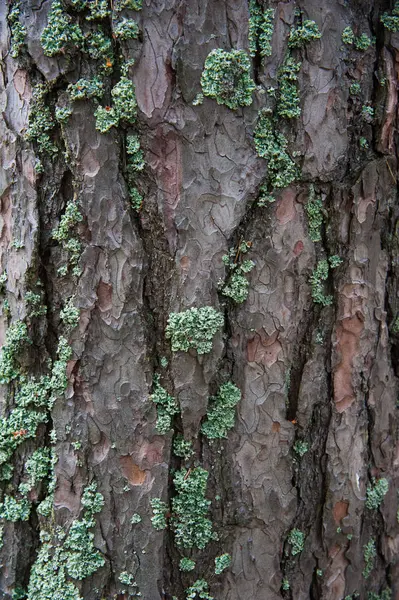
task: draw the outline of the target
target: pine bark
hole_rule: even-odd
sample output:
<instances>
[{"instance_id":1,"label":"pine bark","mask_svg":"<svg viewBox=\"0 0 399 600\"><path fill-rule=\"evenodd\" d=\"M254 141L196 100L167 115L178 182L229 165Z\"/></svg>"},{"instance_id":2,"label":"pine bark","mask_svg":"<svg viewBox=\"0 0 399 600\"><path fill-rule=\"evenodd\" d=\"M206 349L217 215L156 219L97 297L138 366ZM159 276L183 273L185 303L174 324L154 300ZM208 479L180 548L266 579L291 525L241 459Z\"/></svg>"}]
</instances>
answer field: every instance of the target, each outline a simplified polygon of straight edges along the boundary
<instances>
[{"instance_id":1,"label":"pine bark","mask_svg":"<svg viewBox=\"0 0 399 600\"><path fill-rule=\"evenodd\" d=\"M206 579L211 595L219 600L339 599L389 591L399 600L398 445L398 378L399 334L394 325L399 312L397 145L397 92L399 36L383 27L379 17L394 6L385 0L307 0L264 3L275 10L271 57L251 59L256 86L251 106L231 110L210 98L193 106L207 54L215 48L248 50L249 10L247 0L144 0L142 11L133 14L142 33L122 49L125 56L136 60L128 75L134 81L138 106L138 128L146 166L136 179L145 199L139 214L129 206L126 178L125 127L119 126L102 135L95 127L93 101L76 101L68 122L51 134L60 151L52 160L44 159L44 173L35 173L36 146L25 139L34 85L50 82L49 102L59 102L68 85L95 67L78 52L47 58L39 39L47 23L51 1L21 0L21 18L27 29L25 54L18 60L10 55L9 3L0 2L1 102L3 119L0 124L1 204L0 246L1 268L8 276L2 300L8 299L11 317L3 310L0 326L2 344L10 322L27 317L26 293L40 277L48 314L34 324L25 368L34 373L43 373L48 356L54 358L61 329L60 311L69 297L80 310L79 324L69 336L74 354L67 367L68 389L55 403L49 422L15 452L13 480L1 483L2 497L18 488L27 459L35 448L49 444L49 431L56 430L54 524L66 527L81 514L82 489L95 479L106 504L96 517L95 544L106 564L77 585L83 600L129 598L118 578L121 572L133 573L143 600L186 599L185 591L197 579ZM259 207L257 199L269 165L257 155L253 138L259 112L267 100L262 90L275 84L297 8L317 23L322 36L298 51L301 117L279 123L289 142L288 150L298 152L301 177L288 188L277 190L275 202ZM197 563L193 573L179 571L181 555L170 527L158 532L151 524L151 498L170 500L174 493L172 475L183 463L171 451L173 431L194 441L193 464L209 470L207 497L212 500L211 517L220 540L188 553ZM16 586L26 590L38 550L41 518L34 504L28 521L4 524L0 580L1 598L10 599ZM169 313L210 305L224 313L225 329L216 335L211 354L172 352L165 333ZM212 444L199 432L211 396L228 380L241 389L235 424L226 439ZM84 219L78 226L82 248L80 277L56 275L65 258L51 234L75 193ZM237 306L221 294L218 282L227 275L221 257L243 240L251 242L248 300ZM182 409L170 433L161 436L156 428L156 408L150 397L156 373ZM334 300L325 308L312 300L310 278L319 260L337 254L344 261L329 273L324 289ZM312 185L323 200L324 221L321 242L311 242L305 207ZM386 478L390 487L377 511L365 508L366 490L374 479ZM343 45L341 34L347 26L376 39L364 53ZM373 538L377 547L370 577L364 577L364 546ZM295 528L306 534L303 551L293 556L287 535ZM231 568L215 576L213 559L226 551L232 555ZM11 386L3 385L1 409L5 418L12 407ZM373 121L361 119L361 106L368 103L376 110ZM361 99L353 99L348 88L355 81L361 81ZM298 439L309 447L301 458L293 449ZM108 74L109 85L117 83L119 72ZM137 525L130 522L135 512L143 518ZM367 140L369 148L359 148L360 137ZM109 17L102 26L110 31Z\"/></svg>"}]
</instances>

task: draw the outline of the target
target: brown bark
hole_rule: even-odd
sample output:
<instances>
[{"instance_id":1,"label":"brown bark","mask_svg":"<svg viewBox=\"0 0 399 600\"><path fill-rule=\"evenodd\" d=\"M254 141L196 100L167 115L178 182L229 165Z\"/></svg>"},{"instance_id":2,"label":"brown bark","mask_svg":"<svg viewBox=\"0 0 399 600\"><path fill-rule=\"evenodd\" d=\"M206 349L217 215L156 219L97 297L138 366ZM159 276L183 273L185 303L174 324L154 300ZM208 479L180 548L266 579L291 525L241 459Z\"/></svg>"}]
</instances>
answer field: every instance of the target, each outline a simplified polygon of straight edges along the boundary
<instances>
[{"instance_id":1,"label":"brown bark","mask_svg":"<svg viewBox=\"0 0 399 600\"><path fill-rule=\"evenodd\" d=\"M1 486L5 495L18 486L26 459L33 449L47 443L52 426L57 434L55 524L68 525L80 515L82 489L94 479L106 503L96 518L95 543L106 564L77 585L84 600L127 598L117 577L123 572L133 573L144 600L185 598L184 590L201 577L209 582L211 595L220 600L273 600L278 598L339 600L358 592L360 599L387 589L399 600L398 450L398 334L393 326L398 313L397 89L399 37L383 28L379 16L392 8L386 0L308 0L268 3L276 9L271 58L253 61L255 83L267 87L275 84L297 7L317 23L323 36L298 52L303 62L299 77L301 118L280 124L292 150L300 152L301 180L277 193L277 202L260 208L256 201L268 164L256 154L253 136L259 110L266 100L257 88L252 105L233 111L209 98L193 107L206 55L214 48L248 48L248 5L246 0L144 0L142 12L134 14L142 33L124 52L137 60L130 72L136 87L139 129L147 167L137 178L145 197L139 216L129 206L125 174L124 130L120 126L103 135L95 129L94 104L88 100L75 102L68 123L52 135L68 152L45 162L43 175L34 173L35 146L24 139L35 82L53 82L50 99L61 99L67 85L94 70L89 58L45 57L39 40L52 2L28 0L21 2L28 51L19 61L10 57L10 32L6 18L11 6L0 2L1 98L3 120L0 124L1 200L0 251L12 321L26 318L25 296L35 278L43 281L48 314L33 333L34 343L27 358L30 371L42 373L48 356L54 357L61 326L58 312L72 295L81 312L79 325L72 333L67 392L54 405L50 422L16 450L14 480ZM149 397L155 373L162 373L162 383L179 401L181 412L173 427L194 441L194 461L210 471L207 497L212 500L211 517L220 539L191 554L198 564L192 573L179 572L181 553L169 528L158 532L151 525L150 499L172 497L171 471L182 465L171 452L172 433L160 435L155 426L156 410ZM26 589L38 549L40 522L34 504L29 522L4 523L0 596L9 599L16 585ZM164 334L168 314L193 307L212 306L224 312L226 328L215 337L211 354L172 352ZM77 226L83 247L80 278L56 276L64 257L50 235L75 191L85 220ZM211 395L228 379L242 390L234 427L227 439L210 444L199 431ZM222 256L242 239L253 242L248 256L255 262L246 303L236 306L220 294L217 281L226 276ZM333 305L322 307L312 301L309 278L318 260L339 254L343 264L331 271L325 289L333 295ZM322 242L310 241L305 207L311 183L321 194L325 212ZM377 40L365 53L342 47L341 33L348 26ZM372 478L387 478L390 487L379 509L365 508L366 489ZM286 537L294 527L306 534L303 551L293 557ZM377 551L370 577L364 578L364 544L375 538ZM224 574L214 576L214 557L224 552L232 554L232 565ZM376 110L371 124L359 118L361 105L369 101ZM361 100L353 100L347 90L354 80L362 81ZM6 416L12 405L8 387L3 385L2 414ZM292 449L296 440L305 440L309 449L301 459ZM0 326L2 343L9 323L3 311ZM359 137L368 139L369 149L359 150ZM142 515L142 523L130 524L134 513ZM23 249L12 248L12 240L23 240ZM162 355L170 360L166 369L159 368ZM288 579L291 589L282 591L282 579ZM115 71L106 85L119 79Z\"/></svg>"}]
</instances>

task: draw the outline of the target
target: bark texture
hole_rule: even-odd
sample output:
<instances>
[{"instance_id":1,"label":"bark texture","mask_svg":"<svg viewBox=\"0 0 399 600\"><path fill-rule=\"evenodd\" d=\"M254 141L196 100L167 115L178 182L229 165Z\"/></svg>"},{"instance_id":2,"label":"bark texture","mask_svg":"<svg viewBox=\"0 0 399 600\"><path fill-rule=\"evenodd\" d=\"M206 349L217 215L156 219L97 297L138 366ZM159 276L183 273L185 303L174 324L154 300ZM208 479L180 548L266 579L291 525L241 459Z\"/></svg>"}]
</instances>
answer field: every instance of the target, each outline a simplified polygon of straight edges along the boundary
<instances>
[{"instance_id":1,"label":"bark texture","mask_svg":"<svg viewBox=\"0 0 399 600\"><path fill-rule=\"evenodd\" d=\"M78 51L46 57L39 39L47 23L52 1L21 0L21 18L26 28L26 49L19 60L10 55L10 28L7 17L13 5L0 0L1 92L0 155L0 268L7 273L0 329L2 344L11 322L27 319L26 293L40 277L48 315L29 321L32 342L22 360L23 368L36 375L45 372L47 358L56 356L57 340L63 331L59 313L69 297L80 310L80 319L69 340L74 353L67 366L68 388L55 402L49 421L13 453L13 479L1 482L2 495L13 495L23 477L24 464L35 448L50 445L49 431L55 429L57 454L53 523L67 528L81 513L82 490L95 479L105 504L96 518L94 543L106 564L76 585L83 600L134 598L139 590L144 600L186 599L186 589L199 579L207 580L210 594L218 600L339 599L356 597L378 599L385 589L399 600L399 526L397 517L399 481L398 408L399 300L397 162L397 96L399 36L383 27L379 17L394 7L388 0L305 0L264 3L275 10L271 57L251 60L256 88L251 105L233 111L210 98L195 106L205 59L213 48L248 50L249 8L246 0L144 0L141 12L129 12L140 25L140 38L124 43L114 39L115 53L136 60L129 72L136 90L139 130L146 166L136 179L145 199L139 214L130 207L126 181L125 129L121 125L102 135L96 128L92 100L75 101L69 121L50 132L60 153L43 161L43 174L34 172L36 145L25 139L34 85L50 83L46 103L62 103L68 83L94 75L97 63ZM302 174L290 187L276 191L276 202L258 207L259 188L268 173L268 162L257 155L253 137L260 109L267 103L264 89L275 85L297 9L317 23L322 36L294 53L302 62L299 78L301 117L279 122ZM159 532L152 526L150 500L158 497L168 503L173 494L172 475L184 464L209 470L207 497L212 500L211 517L219 537L203 550L181 552L169 527ZM46 519L34 509L46 493L41 483L31 494L30 520L13 522L4 519L0 597L11 600L14 588L28 589L30 574L40 548L39 531ZM224 313L226 327L214 337L212 353L172 352L164 333L169 313L210 305ZM226 380L241 389L235 424L226 439L211 443L199 432L211 397ZM155 373L181 406L173 428L194 443L194 455L187 464L171 453L173 431L162 436L156 428L156 408L150 398ZM221 294L218 283L227 274L221 257L243 240L252 242L248 257L254 261L247 300L238 306ZM69 259L51 235L74 194L78 199L83 220L76 226L82 247L80 276L57 276L57 269ZM333 303L325 307L312 301L310 278L319 260L338 254L343 260L323 284ZM311 242L306 207L312 184L323 201L322 241ZM390 486L378 509L365 508L366 489L374 480L386 479ZM342 32L347 26L376 40L363 52L342 43ZM13 384L2 386L2 414L5 419L13 407ZM214 557L230 552L232 564L222 575L214 575ZM365 578L364 545L376 540L371 575ZM294 555L288 536L294 528L305 534L303 550ZM195 570L186 574L178 569L182 555L195 559ZM122 572L133 574L138 588L128 590L118 578ZM373 120L361 119L361 107L368 104L376 110ZM121 76L116 69L105 77L108 92ZM348 93L354 80L362 83L359 99ZM302 457L293 448L299 440L308 446ZM136 512L143 518L139 524L130 522ZM109 33L111 19L99 21ZM65 8L74 17L71 2Z\"/></svg>"}]
</instances>

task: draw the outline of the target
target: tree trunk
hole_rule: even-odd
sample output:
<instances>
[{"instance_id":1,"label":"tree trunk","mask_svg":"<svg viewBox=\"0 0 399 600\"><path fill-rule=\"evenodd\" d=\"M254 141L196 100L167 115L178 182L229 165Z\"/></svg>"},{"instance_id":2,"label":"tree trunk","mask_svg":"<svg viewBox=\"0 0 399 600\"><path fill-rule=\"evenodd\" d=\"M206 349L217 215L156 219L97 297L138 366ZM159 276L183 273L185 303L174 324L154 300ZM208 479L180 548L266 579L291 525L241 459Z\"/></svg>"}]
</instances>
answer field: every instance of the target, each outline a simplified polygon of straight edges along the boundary
<instances>
[{"instance_id":1,"label":"tree trunk","mask_svg":"<svg viewBox=\"0 0 399 600\"><path fill-rule=\"evenodd\" d=\"M213 598L218 600L399 599L398 446L399 264L396 127L399 36L399 10L388 0L255 0L143 0L23 0L0 3L1 85L1 289L2 295L0 380L2 390L0 438L2 540L0 586L2 598L36 600L168 599Z\"/></svg>"}]
</instances>

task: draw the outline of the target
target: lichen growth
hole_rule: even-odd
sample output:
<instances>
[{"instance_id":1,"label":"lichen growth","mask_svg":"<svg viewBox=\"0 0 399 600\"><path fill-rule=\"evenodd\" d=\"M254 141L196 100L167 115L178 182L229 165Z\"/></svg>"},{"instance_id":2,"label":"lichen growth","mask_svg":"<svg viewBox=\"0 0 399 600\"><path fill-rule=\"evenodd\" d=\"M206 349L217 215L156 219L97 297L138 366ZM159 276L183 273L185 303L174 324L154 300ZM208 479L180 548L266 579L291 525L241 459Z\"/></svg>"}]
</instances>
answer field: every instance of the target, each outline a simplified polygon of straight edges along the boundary
<instances>
[{"instance_id":1,"label":"lichen growth","mask_svg":"<svg viewBox=\"0 0 399 600\"><path fill-rule=\"evenodd\" d=\"M257 0L250 0L249 5L249 11L250 15L249 20L249 32L248 36L250 55L255 58L258 50L261 57L270 56L272 52L271 42L273 34L274 9L265 9L258 4Z\"/></svg>"},{"instance_id":2,"label":"lichen growth","mask_svg":"<svg viewBox=\"0 0 399 600\"><path fill-rule=\"evenodd\" d=\"M73 521L67 534L62 530L53 532L53 538L47 531L42 531L41 536L42 543L31 571L28 590L28 600L81 600L78 590L74 584L66 579L68 575L74 579L81 580L89 576L105 564L104 556L94 547L94 534L90 531L95 525L94 515L102 510L104 502L103 496L96 491L96 483L94 482L85 488L81 500L84 510L82 518Z\"/></svg>"},{"instance_id":3,"label":"lichen growth","mask_svg":"<svg viewBox=\"0 0 399 600\"><path fill-rule=\"evenodd\" d=\"M167 339L171 339L171 349L175 352L180 350L186 352L191 348L195 348L198 354L203 354L211 352L213 339L218 330L222 328L224 324L224 318L222 314L210 306L198 308L192 308L179 313L170 313L165 333Z\"/></svg>"},{"instance_id":4,"label":"lichen growth","mask_svg":"<svg viewBox=\"0 0 399 600\"><path fill-rule=\"evenodd\" d=\"M173 451L176 456L186 459L189 459L193 454L192 442L184 439L183 435L177 435L173 442Z\"/></svg>"},{"instance_id":5,"label":"lichen growth","mask_svg":"<svg viewBox=\"0 0 399 600\"><path fill-rule=\"evenodd\" d=\"M227 382L221 386L216 396L210 398L206 419L202 425L201 430L204 435L210 439L221 439L226 437L229 430L234 426L235 414L235 408L241 398L241 390L231 382Z\"/></svg>"},{"instance_id":6,"label":"lichen growth","mask_svg":"<svg viewBox=\"0 0 399 600\"><path fill-rule=\"evenodd\" d=\"M93 77L95 78L89 80L85 79L80 79L74 84L69 84L67 90L72 101L81 100L95 98L101 98L104 93L104 86L102 82L98 77Z\"/></svg>"},{"instance_id":7,"label":"lichen growth","mask_svg":"<svg viewBox=\"0 0 399 600\"><path fill-rule=\"evenodd\" d=\"M388 492L389 486L387 479L383 478L377 480L373 479L373 482L367 486L366 495L366 507L371 510L377 510L380 506L383 501L385 496Z\"/></svg>"},{"instance_id":8,"label":"lichen growth","mask_svg":"<svg viewBox=\"0 0 399 600\"><path fill-rule=\"evenodd\" d=\"M292 546L290 551L292 556L294 556L302 552L304 547L305 539L305 534L297 528L293 528L290 532L287 538L288 543Z\"/></svg>"},{"instance_id":9,"label":"lichen growth","mask_svg":"<svg viewBox=\"0 0 399 600\"><path fill-rule=\"evenodd\" d=\"M169 510L167 504L162 501L158 498L153 498L150 502L151 507L153 512L153 517L151 518L151 522L153 526L156 530L164 530L167 526L167 521L166 516Z\"/></svg>"},{"instance_id":10,"label":"lichen growth","mask_svg":"<svg viewBox=\"0 0 399 600\"><path fill-rule=\"evenodd\" d=\"M365 563L364 569L362 573L364 578L367 579L373 569L374 564L374 560L377 554L376 550L375 539L370 539L368 543L363 546L363 555Z\"/></svg>"},{"instance_id":11,"label":"lichen growth","mask_svg":"<svg viewBox=\"0 0 399 600\"><path fill-rule=\"evenodd\" d=\"M124 41L130 39L136 39L139 35L139 28L136 22L131 19L123 18L122 20L115 24L114 29L114 34L117 39Z\"/></svg>"},{"instance_id":12,"label":"lichen growth","mask_svg":"<svg viewBox=\"0 0 399 600\"><path fill-rule=\"evenodd\" d=\"M284 188L289 186L298 177L299 173L298 168L287 152L288 142L284 136L274 130L270 109L262 109L259 113L258 121L254 133L254 141L257 152L259 156L266 159L268 168L267 179L267 183L273 188Z\"/></svg>"},{"instance_id":13,"label":"lichen growth","mask_svg":"<svg viewBox=\"0 0 399 600\"><path fill-rule=\"evenodd\" d=\"M392 10L391 14L387 13L383 13L380 19L385 28L394 33L399 31L399 2L395 2L394 8Z\"/></svg>"},{"instance_id":14,"label":"lichen growth","mask_svg":"<svg viewBox=\"0 0 399 600\"><path fill-rule=\"evenodd\" d=\"M10 26L11 34L11 56L14 58L18 58L24 48L25 44L25 39L27 32L26 27L22 24L20 19L21 15L21 5L19 0L16 1L12 7L8 15L7 19Z\"/></svg>"},{"instance_id":15,"label":"lichen growth","mask_svg":"<svg viewBox=\"0 0 399 600\"><path fill-rule=\"evenodd\" d=\"M83 34L78 24L74 23L72 17L64 11L60 0L53 0L49 14L48 24L44 29L41 36L41 44L45 55L51 57L64 51L69 48L81 48L83 41Z\"/></svg>"},{"instance_id":16,"label":"lichen growth","mask_svg":"<svg viewBox=\"0 0 399 600\"><path fill-rule=\"evenodd\" d=\"M156 427L160 434L165 434L170 430L173 417L180 412L178 404L175 398L170 395L159 383L159 376L154 376L154 383L153 392L149 399L157 405L157 416Z\"/></svg>"},{"instance_id":17,"label":"lichen growth","mask_svg":"<svg viewBox=\"0 0 399 600\"><path fill-rule=\"evenodd\" d=\"M195 561L185 557L184 557L180 560L179 565L179 570L185 572L191 572L195 567Z\"/></svg>"},{"instance_id":18,"label":"lichen growth","mask_svg":"<svg viewBox=\"0 0 399 600\"><path fill-rule=\"evenodd\" d=\"M186 589L186 600L190 600L199 598L202 600L214 600L214 598L209 595L209 586L207 582L203 579L197 579L193 584L193 585Z\"/></svg>"},{"instance_id":19,"label":"lichen growth","mask_svg":"<svg viewBox=\"0 0 399 600\"><path fill-rule=\"evenodd\" d=\"M232 50L229 52L219 48L210 52L205 61L204 69L201 78L201 84L204 95L216 100L218 104L225 105L234 111L240 106L249 106L252 102L252 94L256 87L251 77L251 66L250 61L246 53L242 50Z\"/></svg>"},{"instance_id":20,"label":"lichen growth","mask_svg":"<svg viewBox=\"0 0 399 600\"><path fill-rule=\"evenodd\" d=\"M220 574L228 568L230 567L231 563L231 558L230 554L226 553L223 554L215 558L215 569L214 571L216 575Z\"/></svg>"},{"instance_id":21,"label":"lichen growth","mask_svg":"<svg viewBox=\"0 0 399 600\"><path fill-rule=\"evenodd\" d=\"M213 537L212 526L211 520L207 517L211 503L205 496L207 486L208 472L200 466L189 470L185 469L176 472L173 479L176 494L172 499L172 509L171 526L174 533L176 545L180 547L189 548L194 547L203 550Z\"/></svg>"},{"instance_id":22,"label":"lichen growth","mask_svg":"<svg viewBox=\"0 0 399 600\"><path fill-rule=\"evenodd\" d=\"M321 38L321 34L316 23L312 20L304 20L302 25L291 30L288 42L288 46L291 48L299 48L303 46L311 41Z\"/></svg>"},{"instance_id":23,"label":"lichen growth","mask_svg":"<svg viewBox=\"0 0 399 600\"><path fill-rule=\"evenodd\" d=\"M222 294L232 299L237 305L245 301L248 295L249 285L246 275L254 268L255 264L252 260L242 260L242 255L247 253L252 246L252 242L241 241L237 248L230 249L229 254L222 257L224 263L228 269L229 273L227 282L222 288Z\"/></svg>"},{"instance_id":24,"label":"lichen growth","mask_svg":"<svg viewBox=\"0 0 399 600\"><path fill-rule=\"evenodd\" d=\"M316 195L313 183L309 188L309 193L308 200L305 206L305 210L307 215L308 221L308 225L309 237L313 242L317 242L321 241L321 229L323 222L323 203L319 195Z\"/></svg>"},{"instance_id":25,"label":"lichen growth","mask_svg":"<svg viewBox=\"0 0 399 600\"><path fill-rule=\"evenodd\" d=\"M282 117L289 118L295 118L299 117L301 113L300 102L297 85L298 73L301 68L301 62L295 60L288 54L278 72L279 87L279 91L277 109L277 114Z\"/></svg>"}]
</instances>

